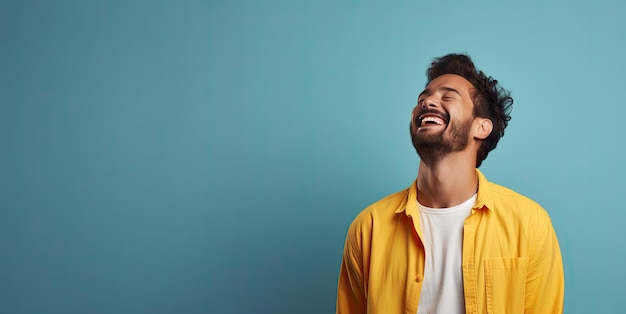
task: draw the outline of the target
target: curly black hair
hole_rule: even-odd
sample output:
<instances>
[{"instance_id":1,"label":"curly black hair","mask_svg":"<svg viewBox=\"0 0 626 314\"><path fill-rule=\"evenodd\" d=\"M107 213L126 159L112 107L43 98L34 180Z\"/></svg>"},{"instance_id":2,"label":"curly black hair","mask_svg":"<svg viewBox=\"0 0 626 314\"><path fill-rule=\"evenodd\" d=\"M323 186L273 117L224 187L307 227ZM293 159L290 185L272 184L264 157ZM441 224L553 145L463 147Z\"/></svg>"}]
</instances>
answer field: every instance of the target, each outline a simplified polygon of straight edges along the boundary
<instances>
[{"instance_id":1,"label":"curly black hair","mask_svg":"<svg viewBox=\"0 0 626 314\"><path fill-rule=\"evenodd\" d=\"M477 70L474 64L469 56L465 54L449 54L438 58L435 58L426 72L428 82L425 84L427 85L433 80L438 77L445 74L456 74L466 79L473 85L475 89L472 93L472 98L474 105L474 116L491 119L493 126L493 130L489 135L482 143L478 150L477 155L476 167L478 168L491 150L495 148L511 118L510 114L514 99L510 96L510 92L498 85L498 81L487 75L481 71Z\"/></svg>"}]
</instances>

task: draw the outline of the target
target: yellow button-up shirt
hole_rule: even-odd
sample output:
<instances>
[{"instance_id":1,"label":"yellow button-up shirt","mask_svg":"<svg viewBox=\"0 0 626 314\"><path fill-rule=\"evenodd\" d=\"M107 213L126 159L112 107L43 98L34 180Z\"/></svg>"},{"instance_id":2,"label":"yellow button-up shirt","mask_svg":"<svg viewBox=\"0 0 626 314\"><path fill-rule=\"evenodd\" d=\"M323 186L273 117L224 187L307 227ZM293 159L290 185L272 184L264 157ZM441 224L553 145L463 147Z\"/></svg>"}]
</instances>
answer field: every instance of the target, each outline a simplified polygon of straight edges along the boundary
<instances>
[{"instance_id":1,"label":"yellow button-up shirt","mask_svg":"<svg viewBox=\"0 0 626 314\"><path fill-rule=\"evenodd\" d=\"M562 313L564 290L564 278L561 254L556 235L548 215L544 209L534 201L511 190L490 182L477 170L479 181L477 197L470 216L465 220L462 259L465 305L467 313ZM368 207L357 216L350 226L347 234L338 285L337 313L416 314L424 275L425 255L417 205L416 181L410 188L386 197Z\"/></svg>"}]
</instances>

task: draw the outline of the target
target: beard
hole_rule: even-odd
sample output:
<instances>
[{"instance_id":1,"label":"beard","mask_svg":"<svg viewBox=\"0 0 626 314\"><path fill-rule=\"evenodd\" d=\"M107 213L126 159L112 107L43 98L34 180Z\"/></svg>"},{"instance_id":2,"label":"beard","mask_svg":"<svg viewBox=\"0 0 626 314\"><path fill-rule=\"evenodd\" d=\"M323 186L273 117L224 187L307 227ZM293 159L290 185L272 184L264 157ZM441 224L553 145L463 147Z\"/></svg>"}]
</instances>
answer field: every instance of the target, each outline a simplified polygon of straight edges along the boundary
<instances>
[{"instance_id":1,"label":"beard","mask_svg":"<svg viewBox=\"0 0 626 314\"><path fill-rule=\"evenodd\" d=\"M413 128L413 123L410 128L412 142L421 160L428 166L433 167L447 155L452 152L464 150L467 146L469 142L469 134L472 122L472 118L467 120L455 123L452 121L449 122L448 127L441 132L433 134L419 134Z\"/></svg>"}]
</instances>

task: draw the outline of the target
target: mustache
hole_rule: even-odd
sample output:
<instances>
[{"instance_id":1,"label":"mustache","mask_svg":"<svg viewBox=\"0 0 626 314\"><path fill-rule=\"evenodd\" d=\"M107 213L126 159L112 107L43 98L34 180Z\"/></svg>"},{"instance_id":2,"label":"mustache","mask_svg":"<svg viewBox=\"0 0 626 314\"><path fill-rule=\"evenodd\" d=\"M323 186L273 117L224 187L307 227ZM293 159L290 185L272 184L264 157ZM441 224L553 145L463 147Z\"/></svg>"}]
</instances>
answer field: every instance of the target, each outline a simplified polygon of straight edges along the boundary
<instances>
[{"instance_id":1,"label":"mustache","mask_svg":"<svg viewBox=\"0 0 626 314\"><path fill-rule=\"evenodd\" d=\"M418 112L414 119L418 124L418 126L420 121L420 117L426 114L433 114L437 115L441 117L447 122L449 122L450 118L448 114L447 113L430 108L426 108L428 109L423 109Z\"/></svg>"}]
</instances>

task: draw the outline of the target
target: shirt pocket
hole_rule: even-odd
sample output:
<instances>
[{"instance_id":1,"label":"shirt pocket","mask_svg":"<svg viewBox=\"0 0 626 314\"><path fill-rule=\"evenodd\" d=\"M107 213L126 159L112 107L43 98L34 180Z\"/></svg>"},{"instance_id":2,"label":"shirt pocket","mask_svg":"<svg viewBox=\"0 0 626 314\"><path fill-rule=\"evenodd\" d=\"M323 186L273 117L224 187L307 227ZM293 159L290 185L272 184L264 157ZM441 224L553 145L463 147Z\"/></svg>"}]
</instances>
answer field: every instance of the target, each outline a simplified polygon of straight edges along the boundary
<instances>
[{"instance_id":1,"label":"shirt pocket","mask_svg":"<svg viewBox=\"0 0 626 314\"><path fill-rule=\"evenodd\" d=\"M486 291L487 301L487 313L524 313L525 287L528 263L526 257L520 257L518 258L488 258L484 259Z\"/></svg>"}]
</instances>

